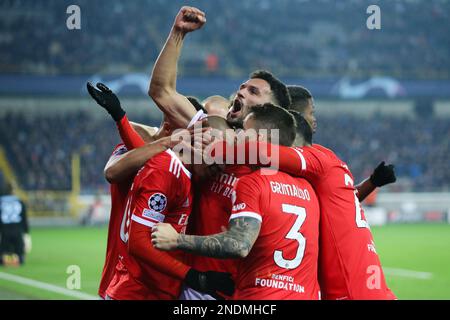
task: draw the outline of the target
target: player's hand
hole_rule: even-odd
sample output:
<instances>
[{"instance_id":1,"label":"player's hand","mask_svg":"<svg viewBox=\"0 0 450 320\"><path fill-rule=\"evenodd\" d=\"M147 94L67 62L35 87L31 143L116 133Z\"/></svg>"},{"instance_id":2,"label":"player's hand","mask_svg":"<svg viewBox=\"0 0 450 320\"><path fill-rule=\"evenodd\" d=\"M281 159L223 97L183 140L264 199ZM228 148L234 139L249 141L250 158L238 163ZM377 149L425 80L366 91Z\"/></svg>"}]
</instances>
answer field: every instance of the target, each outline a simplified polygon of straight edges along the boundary
<instances>
[{"instance_id":1,"label":"player's hand","mask_svg":"<svg viewBox=\"0 0 450 320\"><path fill-rule=\"evenodd\" d=\"M216 293L221 293L230 296L234 293L235 286L230 273L218 272L212 271L200 272L192 268L188 272L184 281L189 287L195 290L212 295L213 296L218 299L223 299Z\"/></svg>"},{"instance_id":2,"label":"player's hand","mask_svg":"<svg viewBox=\"0 0 450 320\"><path fill-rule=\"evenodd\" d=\"M178 129L173 132L171 136L164 138L167 141L164 141L165 145L172 149L176 153L181 155L180 159L183 163L188 164L202 164L204 146L202 143L202 137L210 135L209 133L212 129L208 127L198 127L194 126L194 127L187 129Z\"/></svg>"},{"instance_id":3,"label":"player's hand","mask_svg":"<svg viewBox=\"0 0 450 320\"><path fill-rule=\"evenodd\" d=\"M392 183L396 181L396 178L394 169L395 169L394 165L390 164L391 165L385 165L385 162L383 161L376 167L374 171L370 177L371 182L376 186L379 187Z\"/></svg>"},{"instance_id":4,"label":"player's hand","mask_svg":"<svg viewBox=\"0 0 450 320\"><path fill-rule=\"evenodd\" d=\"M194 145L195 148L196 146L197 136L207 135L210 130L211 132L211 128L206 127L202 127L198 128L192 127L194 128L184 129L177 129L168 137L170 148L173 148L183 142L190 145Z\"/></svg>"},{"instance_id":5,"label":"player's hand","mask_svg":"<svg viewBox=\"0 0 450 320\"><path fill-rule=\"evenodd\" d=\"M96 86L98 89L95 88L92 83L88 82L87 85L87 89L92 98L102 107L109 113L116 122L121 120L125 116L125 112L122 108L119 100L117 96L105 85L101 83L97 83Z\"/></svg>"},{"instance_id":6,"label":"player's hand","mask_svg":"<svg viewBox=\"0 0 450 320\"><path fill-rule=\"evenodd\" d=\"M175 19L174 26L173 25L174 30L181 32L185 34L199 29L206 23L205 13L198 9L194 7L184 6L180 10Z\"/></svg>"},{"instance_id":7,"label":"player's hand","mask_svg":"<svg viewBox=\"0 0 450 320\"><path fill-rule=\"evenodd\" d=\"M154 247L160 250L166 251L175 250L177 247L178 239L179 235L177 231L170 224L166 223L159 223L152 228L152 234L151 236Z\"/></svg>"}]
</instances>

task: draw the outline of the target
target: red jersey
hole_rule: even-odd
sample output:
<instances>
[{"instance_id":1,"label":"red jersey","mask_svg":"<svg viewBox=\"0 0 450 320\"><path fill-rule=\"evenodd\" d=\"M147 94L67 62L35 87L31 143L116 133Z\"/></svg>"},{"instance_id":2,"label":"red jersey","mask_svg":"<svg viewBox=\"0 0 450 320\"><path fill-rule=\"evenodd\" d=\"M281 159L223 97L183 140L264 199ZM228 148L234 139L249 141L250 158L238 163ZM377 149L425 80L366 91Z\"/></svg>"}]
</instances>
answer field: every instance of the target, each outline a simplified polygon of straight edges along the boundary
<instances>
[{"instance_id":1,"label":"red jersey","mask_svg":"<svg viewBox=\"0 0 450 320\"><path fill-rule=\"evenodd\" d=\"M354 185L354 178L347 165L342 161L330 150L319 145L311 147L296 148L301 164L302 175L310 181L318 195L321 209L320 236L319 279L324 299L355 299L359 300L384 299L395 299L394 295L387 286L369 226L365 219L364 212L359 202Z\"/></svg>"},{"instance_id":2,"label":"red jersey","mask_svg":"<svg viewBox=\"0 0 450 320\"><path fill-rule=\"evenodd\" d=\"M196 195L194 207L194 212L188 228L190 234L204 236L223 232L223 228L227 228L232 206L232 202L231 198L235 186L240 177L246 174L251 173L251 169L245 166L237 165L232 166L227 166L224 171L216 177L200 183L200 187L196 191ZM220 259L195 255L191 255L190 258L192 267L202 272L209 271L228 272L235 275L237 259Z\"/></svg>"},{"instance_id":3,"label":"red jersey","mask_svg":"<svg viewBox=\"0 0 450 320\"><path fill-rule=\"evenodd\" d=\"M248 256L239 261L236 289L233 299L278 299L302 300L307 299L320 299L320 291L317 274L319 243L319 220L320 212L318 199L312 186L304 179L291 177L287 173L272 171L272 175L263 175L260 170L241 178L237 184L235 199L230 219L241 217L252 217L261 221L261 227L259 235Z\"/></svg>"},{"instance_id":4,"label":"red jersey","mask_svg":"<svg viewBox=\"0 0 450 320\"><path fill-rule=\"evenodd\" d=\"M151 228L158 222L170 223L177 231L183 233L187 225L193 199L191 189L191 174L171 150L167 150L150 159L137 174L128 195L120 231L121 245L126 247L130 235L132 223L138 223ZM115 277L108 289L107 294L114 299L177 299L181 289L181 281L169 276L160 270L155 269L126 252L121 258L118 264ZM175 251L167 253L179 261L186 259L181 251ZM149 244L150 242L150 229L149 230Z\"/></svg>"},{"instance_id":5,"label":"red jersey","mask_svg":"<svg viewBox=\"0 0 450 320\"><path fill-rule=\"evenodd\" d=\"M113 277L114 273L119 257L120 239L119 234L120 224L125 207L126 198L132 183L131 177L130 179L121 183L110 185L111 203L111 209L108 230L108 234L106 252L106 256L101 279L98 291L98 293L104 300L106 290ZM127 148L122 144L115 147L110 159L117 157L127 152Z\"/></svg>"}]
</instances>

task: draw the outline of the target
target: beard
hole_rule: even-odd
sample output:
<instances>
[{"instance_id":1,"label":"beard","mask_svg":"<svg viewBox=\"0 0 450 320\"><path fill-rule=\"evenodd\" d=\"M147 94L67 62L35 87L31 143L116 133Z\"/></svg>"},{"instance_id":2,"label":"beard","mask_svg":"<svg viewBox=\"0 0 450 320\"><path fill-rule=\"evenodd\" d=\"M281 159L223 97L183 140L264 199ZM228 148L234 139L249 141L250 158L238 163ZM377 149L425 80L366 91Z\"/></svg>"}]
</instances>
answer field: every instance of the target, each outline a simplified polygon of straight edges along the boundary
<instances>
[{"instance_id":1,"label":"beard","mask_svg":"<svg viewBox=\"0 0 450 320\"><path fill-rule=\"evenodd\" d=\"M244 117L242 117L242 113L240 117L235 118L231 118L230 114L228 114L227 117L227 123L231 128L236 129L243 129L243 123Z\"/></svg>"}]
</instances>

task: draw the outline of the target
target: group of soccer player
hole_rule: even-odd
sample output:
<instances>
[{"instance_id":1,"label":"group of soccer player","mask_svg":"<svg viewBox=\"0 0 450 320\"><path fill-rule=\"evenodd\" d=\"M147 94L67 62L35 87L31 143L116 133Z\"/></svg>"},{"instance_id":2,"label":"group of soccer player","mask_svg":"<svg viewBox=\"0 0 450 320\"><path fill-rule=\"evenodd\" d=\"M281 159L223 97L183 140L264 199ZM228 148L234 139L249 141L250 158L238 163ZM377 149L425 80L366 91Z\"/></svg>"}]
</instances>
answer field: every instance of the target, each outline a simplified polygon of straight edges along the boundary
<instances>
[{"instance_id":1,"label":"group of soccer player","mask_svg":"<svg viewBox=\"0 0 450 320\"><path fill-rule=\"evenodd\" d=\"M164 115L160 128L151 128L142 124L130 123L116 95L103 84L87 85L89 93L114 119L123 142L115 148L105 168L105 175L111 186L112 207L109 226L106 259L98 294L104 299L180 299L191 300L232 299L284 299L301 300L334 299L397 299L387 286L369 226L359 203L376 188L395 181L393 166L381 163L369 178L357 186L348 166L329 149L311 142L318 125L314 113L314 98L308 90L300 86L287 86L268 71L253 72L249 80L242 84L230 100L215 95L201 102L176 91L177 66L185 36L206 24L205 13L193 7L183 7L176 17L171 31L154 67L148 93ZM194 163L191 155L206 145L220 145L224 141L237 141L240 133L257 132L255 140L242 142L243 149L223 147L224 151L214 153L214 164ZM231 152L234 156L242 150L243 163L221 163ZM187 149L178 147L187 134L200 138ZM251 145L258 150L271 150L252 162ZM211 129L223 133L223 141L211 138ZM273 139L272 130L278 133L277 139Z\"/></svg>"}]
</instances>

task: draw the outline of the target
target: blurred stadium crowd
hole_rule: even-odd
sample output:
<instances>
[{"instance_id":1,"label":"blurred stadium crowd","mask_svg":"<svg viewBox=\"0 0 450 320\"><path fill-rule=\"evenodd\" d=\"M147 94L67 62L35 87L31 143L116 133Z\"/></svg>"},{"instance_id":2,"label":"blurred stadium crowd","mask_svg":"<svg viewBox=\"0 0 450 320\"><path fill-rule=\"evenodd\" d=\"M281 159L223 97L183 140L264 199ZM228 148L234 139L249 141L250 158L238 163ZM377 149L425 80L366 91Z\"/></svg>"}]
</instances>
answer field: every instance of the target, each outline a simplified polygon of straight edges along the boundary
<instances>
[{"instance_id":1,"label":"blurred stadium crowd","mask_svg":"<svg viewBox=\"0 0 450 320\"><path fill-rule=\"evenodd\" d=\"M434 117L413 119L382 116L366 119L348 115L318 116L319 128L316 138L316 142L332 148L351 168L356 180L359 181L368 176L379 162L384 160L395 163L399 181L390 187L392 191L450 191L450 172L447 167L450 162L450 140L442 137L450 137L450 124L448 119L439 119ZM87 113L80 111L62 116L41 115L34 118L24 118L22 114L15 113L6 115L1 119L0 134L0 144L6 149L9 161L12 165L22 187L28 190L71 190L71 158L73 151L81 153L81 184L84 192L106 191L108 186L103 176L103 168L114 146L120 141L115 126L105 114L105 120L94 120ZM159 127L159 121L151 118L140 118L134 121Z\"/></svg>"},{"instance_id":2,"label":"blurred stadium crowd","mask_svg":"<svg viewBox=\"0 0 450 320\"><path fill-rule=\"evenodd\" d=\"M350 75L354 77L367 77L377 75L387 75L400 79L450 79L450 35L448 31L450 10L450 2L443 0L420 1L296 0L253 0L239 1L217 0L213 1L199 0L194 3L208 14L208 23L202 32L194 35L187 42L180 65L180 72L191 75L207 75L246 76L249 72L262 67L275 71L278 76L331 77ZM179 0L171 1L164 0L138 1L80 0L74 1L81 7L82 31L69 31L66 27L66 8L75 2L67 0L5 0L0 2L0 68L4 73L73 74L147 72L156 58L174 15L184 2ZM369 31L366 27L366 10L369 4L380 4L382 14L382 32Z\"/></svg>"}]
</instances>

